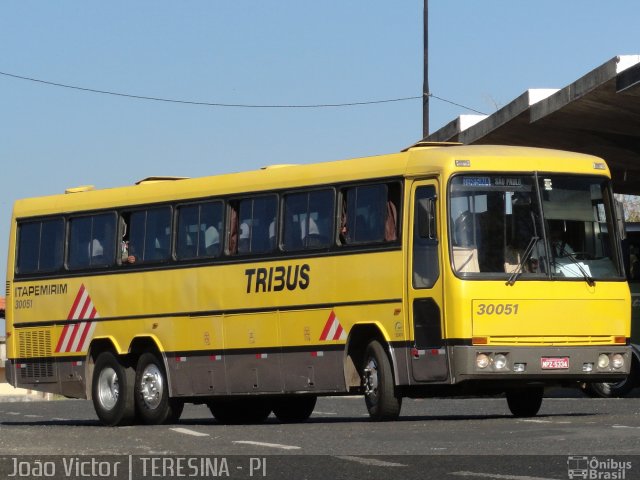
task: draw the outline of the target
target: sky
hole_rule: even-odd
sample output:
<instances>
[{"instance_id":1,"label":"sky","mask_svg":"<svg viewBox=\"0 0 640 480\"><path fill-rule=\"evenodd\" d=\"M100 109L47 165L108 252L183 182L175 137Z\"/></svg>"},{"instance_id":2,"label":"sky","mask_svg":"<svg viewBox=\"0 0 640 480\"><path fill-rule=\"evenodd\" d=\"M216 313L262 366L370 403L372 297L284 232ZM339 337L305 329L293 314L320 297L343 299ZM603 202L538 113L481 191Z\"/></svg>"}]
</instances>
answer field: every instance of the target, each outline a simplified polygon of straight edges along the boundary
<instances>
[{"instance_id":1,"label":"sky","mask_svg":"<svg viewBox=\"0 0 640 480\"><path fill-rule=\"evenodd\" d=\"M297 0L80 1L8 0L0 3L0 72L78 87L143 96L198 102L255 105L297 105L363 102L421 96L423 79L423 0L327 0L320 2ZM0 75L0 275L4 276L12 203L19 198L61 193L68 187L91 184L100 189L130 184L150 175L201 176L252 169L275 163L309 163L395 152L422 138L422 103L420 99L337 108L228 108L142 100L57 87ZM429 88L435 96L489 114L530 88L562 88L616 55L640 53L638 26L640 3L636 0L538 0L429 0ZM431 132L469 110L434 98L430 103Z\"/></svg>"}]
</instances>

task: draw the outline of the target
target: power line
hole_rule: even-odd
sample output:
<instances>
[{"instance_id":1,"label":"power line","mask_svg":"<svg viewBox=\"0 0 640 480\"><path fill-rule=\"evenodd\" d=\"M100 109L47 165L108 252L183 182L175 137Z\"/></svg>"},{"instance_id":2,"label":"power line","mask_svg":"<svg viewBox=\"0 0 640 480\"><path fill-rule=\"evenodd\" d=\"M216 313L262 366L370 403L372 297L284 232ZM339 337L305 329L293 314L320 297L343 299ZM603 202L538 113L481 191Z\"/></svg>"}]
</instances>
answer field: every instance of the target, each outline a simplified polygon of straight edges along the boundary
<instances>
[{"instance_id":1,"label":"power line","mask_svg":"<svg viewBox=\"0 0 640 480\"><path fill-rule=\"evenodd\" d=\"M340 103L314 104L253 104L210 102L175 99L130 94L71 85L33 78L0 71L0 75L16 79L28 81L47 85L93 93L143 100L170 103L206 106L219 107L242 108L266 108L295 109L332 108L356 106L379 104L421 99L424 95L387 99ZM429 93L425 95L442 101L477 113L484 114L476 110Z\"/></svg>"}]
</instances>

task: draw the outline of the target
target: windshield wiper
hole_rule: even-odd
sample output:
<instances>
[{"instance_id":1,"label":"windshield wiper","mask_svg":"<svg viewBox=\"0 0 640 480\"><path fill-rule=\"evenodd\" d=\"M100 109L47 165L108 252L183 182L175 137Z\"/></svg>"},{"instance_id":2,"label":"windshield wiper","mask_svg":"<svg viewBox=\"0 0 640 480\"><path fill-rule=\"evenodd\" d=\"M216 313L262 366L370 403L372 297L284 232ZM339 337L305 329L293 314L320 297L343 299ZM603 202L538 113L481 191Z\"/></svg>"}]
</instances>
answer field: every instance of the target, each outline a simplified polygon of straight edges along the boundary
<instances>
[{"instance_id":1,"label":"windshield wiper","mask_svg":"<svg viewBox=\"0 0 640 480\"><path fill-rule=\"evenodd\" d=\"M517 280L520 275L522 274L525 263L527 262L533 251L534 247L539 239L539 236L532 236L523 254L520 262L517 267L511 275L506 283L507 286L513 286Z\"/></svg>"},{"instance_id":2,"label":"windshield wiper","mask_svg":"<svg viewBox=\"0 0 640 480\"><path fill-rule=\"evenodd\" d=\"M575 253L567 252L563 246L560 252L561 256L569 258L572 262L578 269L583 276L585 280L589 286L595 286L595 281L583 267L579 261L575 257Z\"/></svg>"}]
</instances>

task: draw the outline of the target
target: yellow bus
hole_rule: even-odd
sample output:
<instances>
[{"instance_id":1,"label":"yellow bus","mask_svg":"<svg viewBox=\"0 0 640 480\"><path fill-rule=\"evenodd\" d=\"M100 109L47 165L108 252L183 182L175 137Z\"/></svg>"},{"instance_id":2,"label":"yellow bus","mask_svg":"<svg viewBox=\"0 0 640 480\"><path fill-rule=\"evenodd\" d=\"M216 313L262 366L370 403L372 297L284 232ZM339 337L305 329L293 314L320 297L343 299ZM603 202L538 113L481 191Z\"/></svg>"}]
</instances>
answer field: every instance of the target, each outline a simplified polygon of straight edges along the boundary
<instances>
[{"instance_id":1,"label":"yellow bus","mask_svg":"<svg viewBox=\"0 0 640 480\"><path fill-rule=\"evenodd\" d=\"M149 178L130 186L110 189L74 188L63 194L16 201L13 211L8 260L7 299L7 377L14 386L92 400L99 419L108 426L136 422L155 424L177 421L185 403L204 403L222 423L261 422L273 412L281 422L303 421L311 415L318 396L362 394L372 420L397 419L403 398L504 393L511 412L517 416L536 416L547 385L621 381L630 372L630 293L625 277L609 169L600 158L559 151L499 146L469 146L420 143L397 154L308 165L278 165L254 171L193 179Z\"/></svg>"}]
</instances>

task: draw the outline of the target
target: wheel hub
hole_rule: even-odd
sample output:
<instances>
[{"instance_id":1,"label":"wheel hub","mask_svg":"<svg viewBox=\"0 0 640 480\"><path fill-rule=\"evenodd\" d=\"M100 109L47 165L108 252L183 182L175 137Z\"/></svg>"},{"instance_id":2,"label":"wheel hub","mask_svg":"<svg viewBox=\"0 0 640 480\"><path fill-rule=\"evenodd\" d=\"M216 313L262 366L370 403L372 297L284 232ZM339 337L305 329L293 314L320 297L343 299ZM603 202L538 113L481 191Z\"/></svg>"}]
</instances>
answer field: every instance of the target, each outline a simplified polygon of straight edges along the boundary
<instances>
[{"instance_id":1,"label":"wheel hub","mask_svg":"<svg viewBox=\"0 0 640 480\"><path fill-rule=\"evenodd\" d=\"M148 365L144 370L141 376L140 383L139 385L142 398L146 406L150 409L154 409L158 407L162 399L164 387L162 374L156 365Z\"/></svg>"},{"instance_id":2,"label":"wheel hub","mask_svg":"<svg viewBox=\"0 0 640 480\"><path fill-rule=\"evenodd\" d=\"M110 410L114 408L117 403L119 396L119 382L117 374L114 369L108 367L101 371L98 382L98 395L100 403L106 410Z\"/></svg>"},{"instance_id":3,"label":"wheel hub","mask_svg":"<svg viewBox=\"0 0 640 480\"><path fill-rule=\"evenodd\" d=\"M374 358L370 358L367 363L364 369L363 376L363 383L366 396L375 396L377 393L379 383L378 376L378 367Z\"/></svg>"}]
</instances>

